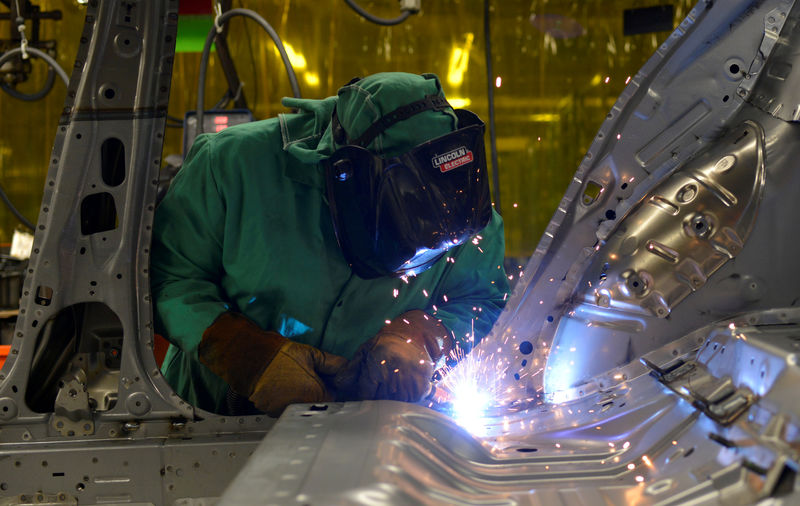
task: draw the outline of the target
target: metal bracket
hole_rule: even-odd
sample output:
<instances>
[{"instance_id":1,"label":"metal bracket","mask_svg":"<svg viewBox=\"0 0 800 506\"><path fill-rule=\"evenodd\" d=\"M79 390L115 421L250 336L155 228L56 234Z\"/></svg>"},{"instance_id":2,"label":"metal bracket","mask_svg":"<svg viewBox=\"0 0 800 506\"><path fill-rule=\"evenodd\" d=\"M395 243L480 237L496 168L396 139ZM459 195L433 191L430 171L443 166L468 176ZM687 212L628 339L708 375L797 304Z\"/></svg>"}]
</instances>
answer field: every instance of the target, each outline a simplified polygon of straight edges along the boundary
<instances>
[{"instance_id":1,"label":"metal bracket","mask_svg":"<svg viewBox=\"0 0 800 506\"><path fill-rule=\"evenodd\" d=\"M421 0L400 0L400 7L401 11L408 11L414 14L420 11L421 7Z\"/></svg>"},{"instance_id":2,"label":"metal bracket","mask_svg":"<svg viewBox=\"0 0 800 506\"><path fill-rule=\"evenodd\" d=\"M742 98L747 98L751 92L763 68L766 61L771 53L779 38L788 13L791 9L793 2L785 0L780 7L772 10L764 17L764 35L759 49L737 91Z\"/></svg>"},{"instance_id":3,"label":"metal bracket","mask_svg":"<svg viewBox=\"0 0 800 506\"><path fill-rule=\"evenodd\" d=\"M95 428L87 390L86 374L81 368L72 371L63 377L59 383L59 388L54 405L54 412L51 416L51 427L63 436L83 436L93 434Z\"/></svg>"},{"instance_id":4,"label":"metal bracket","mask_svg":"<svg viewBox=\"0 0 800 506\"><path fill-rule=\"evenodd\" d=\"M652 370L651 375L679 395L692 403L697 409L701 410L710 418L723 425L730 425L753 404L756 399L755 394L747 387L736 387L730 377L717 378L710 374L703 365L693 360L685 361L680 359L663 368L658 366L643 357L641 361Z\"/></svg>"}]
</instances>

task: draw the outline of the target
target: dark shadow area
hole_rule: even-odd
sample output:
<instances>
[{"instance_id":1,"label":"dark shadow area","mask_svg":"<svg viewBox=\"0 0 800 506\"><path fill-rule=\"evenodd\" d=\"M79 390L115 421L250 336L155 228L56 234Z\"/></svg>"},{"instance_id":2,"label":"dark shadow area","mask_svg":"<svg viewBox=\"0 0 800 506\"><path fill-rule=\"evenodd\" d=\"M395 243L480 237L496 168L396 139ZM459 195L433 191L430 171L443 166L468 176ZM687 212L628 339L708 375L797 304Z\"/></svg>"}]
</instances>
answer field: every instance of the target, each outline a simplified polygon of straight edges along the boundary
<instances>
[{"instance_id":1,"label":"dark shadow area","mask_svg":"<svg viewBox=\"0 0 800 506\"><path fill-rule=\"evenodd\" d=\"M94 302L73 305L63 309L55 316L43 324L37 338L26 395L26 402L33 411L44 413L53 411L57 396L66 378L80 377L88 396L89 408L93 411L106 411L113 408L117 400L119 371L122 351L123 331L120 320L105 304ZM35 320L32 325L37 326Z\"/></svg>"}]
</instances>

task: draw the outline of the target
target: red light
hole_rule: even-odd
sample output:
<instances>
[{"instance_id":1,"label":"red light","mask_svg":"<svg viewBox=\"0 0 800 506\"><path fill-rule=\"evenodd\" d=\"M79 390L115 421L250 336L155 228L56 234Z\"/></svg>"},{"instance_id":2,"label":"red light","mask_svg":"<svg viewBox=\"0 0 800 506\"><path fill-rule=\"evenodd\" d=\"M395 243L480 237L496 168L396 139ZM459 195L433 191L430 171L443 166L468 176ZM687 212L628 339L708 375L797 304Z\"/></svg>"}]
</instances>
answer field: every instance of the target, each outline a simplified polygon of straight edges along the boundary
<instances>
[{"instance_id":1,"label":"red light","mask_svg":"<svg viewBox=\"0 0 800 506\"><path fill-rule=\"evenodd\" d=\"M224 124L218 124L216 125L215 126L215 132L218 132L228 127L228 125Z\"/></svg>"},{"instance_id":2,"label":"red light","mask_svg":"<svg viewBox=\"0 0 800 506\"><path fill-rule=\"evenodd\" d=\"M222 124L227 125L229 122L229 117L227 116L215 116L214 119L214 123L218 125Z\"/></svg>"}]
</instances>

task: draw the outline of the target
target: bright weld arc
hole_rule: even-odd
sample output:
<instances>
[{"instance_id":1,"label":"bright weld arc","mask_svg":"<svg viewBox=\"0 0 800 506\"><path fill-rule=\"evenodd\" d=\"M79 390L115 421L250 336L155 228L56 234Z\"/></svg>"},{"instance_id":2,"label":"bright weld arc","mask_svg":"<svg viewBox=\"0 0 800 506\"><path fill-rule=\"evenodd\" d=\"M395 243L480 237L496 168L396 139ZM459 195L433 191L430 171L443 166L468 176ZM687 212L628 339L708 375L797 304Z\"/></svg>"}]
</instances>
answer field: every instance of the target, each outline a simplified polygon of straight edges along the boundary
<instances>
[{"instance_id":1,"label":"bright weld arc","mask_svg":"<svg viewBox=\"0 0 800 506\"><path fill-rule=\"evenodd\" d=\"M448 393L449 402L448 411L457 423L473 435L480 436L486 435L486 412L494 402L497 397L498 382L494 378L493 371L488 370L491 363L491 357L484 357L479 349L465 356L459 347L450 353L451 357L457 360L457 364L451 367L445 366L442 370L443 378L437 386Z\"/></svg>"}]
</instances>

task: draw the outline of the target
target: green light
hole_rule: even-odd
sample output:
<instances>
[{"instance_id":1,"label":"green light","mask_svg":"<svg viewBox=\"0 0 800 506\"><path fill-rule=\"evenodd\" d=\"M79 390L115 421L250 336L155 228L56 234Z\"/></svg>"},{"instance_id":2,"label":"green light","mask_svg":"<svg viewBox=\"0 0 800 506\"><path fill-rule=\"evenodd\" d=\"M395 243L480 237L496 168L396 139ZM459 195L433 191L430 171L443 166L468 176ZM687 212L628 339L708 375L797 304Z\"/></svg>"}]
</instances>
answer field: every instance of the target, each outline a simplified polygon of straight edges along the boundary
<instances>
[{"instance_id":1,"label":"green light","mask_svg":"<svg viewBox=\"0 0 800 506\"><path fill-rule=\"evenodd\" d=\"M213 16L209 15L184 15L179 17L178 21L175 53L189 52L201 52L209 31L213 25ZM212 44L212 50L214 49Z\"/></svg>"}]
</instances>

